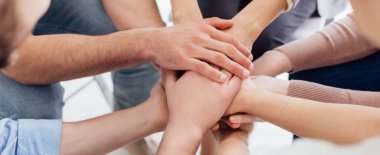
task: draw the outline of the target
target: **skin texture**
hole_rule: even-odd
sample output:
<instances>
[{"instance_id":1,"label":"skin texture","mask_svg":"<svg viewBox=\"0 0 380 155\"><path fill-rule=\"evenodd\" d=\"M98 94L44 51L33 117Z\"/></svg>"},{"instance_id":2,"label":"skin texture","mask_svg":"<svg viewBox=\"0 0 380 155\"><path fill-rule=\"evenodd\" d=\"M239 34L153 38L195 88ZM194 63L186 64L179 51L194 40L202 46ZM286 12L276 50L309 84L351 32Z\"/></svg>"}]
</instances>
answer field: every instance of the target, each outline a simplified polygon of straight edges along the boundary
<instances>
[{"instance_id":1,"label":"skin texture","mask_svg":"<svg viewBox=\"0 0 380 155\"><path fill-rule=\"evenodd\" d=\"M0 22L2 23L2 27L0 29L0 67L4 67L7 65L16 61L17 53L14 51L16 47L20 45L30 33L40 16L46 12L48 7L50 3L50 0L39 0L35 1L21 0L5 0L0 2ZM13 59L9 63L7 59L13 52Z\"/></svg>"},{"instance_id":2,"label":"skin texture","mask_svg":"<svg viewBox=\"0 0 380 155\"><path fill-rule=\"evenodd\" d=\"M376 0L367 0L363 1L357 0L351 0L351 4L353 8L354 12L354 18L363 34L370 40L380 48L380 30L377 28L380 24L380 11L377 6L379 6L380 2Z\"/></svg>"},{"instance_id":3,"label":"skin texture","mask_svg":"<svg viewBox=\"0 0 380 155\"><path fill-rule=\"evenodd\" d=\"M73 123L64 123L62 129L61 150L60 155L95 155L106 154L124 145L154 133L162 131L165 127L168 117L168 112L166 102L166 94L161 84L159 84L152 90L151 97L146 102L136 107L116 112L85 121ZM108 134L103 134L105 130ZM137 127L140 130L136 130Z\"/></svg>"},{"instance_id":4,"label":"skin texture","mask_svg":"<svg viewBox=\"0 0 380 155\"><path fill-rule=\"evenodd\" d=\"M62 133L60 154L68 154L72 155L79 154L105 154L121 146L148 135L157 132L162 131L165 127L168 117L168 112L166 102L166 94L161 84L158 84L153 90L149 99L144 103L137 107L88 120L74 123L62 123ZM24 24L20 27L25 27L22 32L29 30L29 34L34 22L38 21L38 16L32 13L31 14L25 13L17 13L17 17L11 19L36 19L34 20L28 20L21 22L14 22L17 24ZM33 4L29 3L18 3L17 6L12 6L17 3L11 3L13 5L7 5L17 8L25 8L24 4L28 4L28 8L31 6L42 6L49 3L40 3L34 2ZM21 35L15 36L22 40L27 36L22 33L14 33ZM18 42L9 37L7 41L13 43ZM14 20L4 20L11 23ZM138 126L140 130L133 130ZM44 11L40 11L40 17ZM42 10L48 8L43 6ZM38 12L35 7L33 10ZM146 115L141 116L142 112ZM102 131L107 131L107 134L106 134ZM4 21L1 17L0 20Z\"/></svg>"},{"instance_id":5,"label":"skin texture","mask_svg":"<svg viewBox=\"0 0 380 155\"><path fill-rule=\"evenodd\" d=\"M232 26L231 21L216 19L210 19L204 22L194 22L190 24L184 24L173 27L165 28L148 28L123 31L101 36L89 36L69 34L59 35L36 36L30 37L19 47L19 60L12 66L5 69L4 73L10 77L21 83L28 84L45 84L99 74L108 71L133 66L147 60L154 62L162 67L170 69L189 70L195 70L217 81L223 81L219 74L197 58L208 58L218 64L227 64L226 66L237 64L231 61L224 61L224 55L205 49L205 46L214 46L222 44L222 41L211 40L211 44L198 45L199 41L193 38L206 38L211 35L220 40L230 40L225 34L215 33L217 30L209 25L224 27ZM225 52L236 52L236 49L242 49L243 46L236 41L235 48L224 49ZM171 36L185 36L180 39ZM198 52L193 52L195 49L204 49ZM38 44L44 41L44 45ZM182 60L180 64L178 60Z\"/></svg>"},{"instance_id":6,"label":"skin texture","mask_svg":"<svg viewBox=\"0 0 380 155\"><path fill-rule=\"evenodd\" d=\"M276 94L270 92L257 86L255 80L246 80L235 99L227 111L227 114L233 114L237 112L244 112L255 116L279 126L302 137L322 139L334 142L340 144L350 144L359 142L372 136L379 135L380 133L380 128L379 124L380 116L380 109L362 106L339 104L332 104L313 101L289 97Z\"/></svg>"},{"instance_id":7,"label":"skin texture","mask_svg":"<svg viewBox=\"0 0 380 155\"><path fill-rule=\"evenodd\" d=\"M286 6L286 2L278 1L257 0L251 2L245 9L240 12L237 16L233 18L234 23L235 23L233 27L224 31L229 34L230 34L237 40L242 42L246 47L250 49L253 43L265 27L275 18L283 11ZM187 132L179 132L174 129L179 128L184 125L180 123L173 124L169 122L168 127L175 128L173 129L166 129L166 137L175 137L181 135L184 141L191 142L192 145L188 145L188 143L181 143L177 141L175 142L166 142L171 140L164 139L160 148L159 153L166 154L177 154L176 149L183 148L181 154L194 154L197 147L202 136L199 136L199 132L203 133L206 131L198 131L199 129L195 131L195 136L187 136L182 133L191 133L191 131ZM180 24L187 21L193 21L202 17L199 10L196 0L188 1L185 2L174 0L172 1L173 9L173 19L175 24ZM169 111L179 113L178 107L174 109L169 107ZM207 147L214 144L209 144L205 143L201 144ZM181 117L174 117L177 118L192 118L187 116L183 116ZM204 102L202 101L194 101L193 103ZM251 120L250 116L243 117ZM250 56L251 60L254 56ZM200 106L203 104L196 104ZM202 107L206 110L208 108ZM203 120L208 120L206 119L200 119ZM169 103L170 106L170 100Z\"/></svg>"},{"instance_id":8,"label":"skin texture","mask_svg":"<svg viewBox=\"0 0 380 155\"><path fill-rule=\"evenodd\" d=\"M223 70L222 72L226 75L228 80L223 83L214 82L194 72L188 72L186 73L178 79L177 78L175 73L165 71L163 78L165 82L165 89L167 93L169 112L169 121L165 131L163 139L158 150L158 154L195 154L198 147L204 134L210 128L221 118L224 112L233 99L241 84L241 81L238 77L234 76L228 72ZM178 139L179 134L182 138Z\"/></svg>"}]
</instances>

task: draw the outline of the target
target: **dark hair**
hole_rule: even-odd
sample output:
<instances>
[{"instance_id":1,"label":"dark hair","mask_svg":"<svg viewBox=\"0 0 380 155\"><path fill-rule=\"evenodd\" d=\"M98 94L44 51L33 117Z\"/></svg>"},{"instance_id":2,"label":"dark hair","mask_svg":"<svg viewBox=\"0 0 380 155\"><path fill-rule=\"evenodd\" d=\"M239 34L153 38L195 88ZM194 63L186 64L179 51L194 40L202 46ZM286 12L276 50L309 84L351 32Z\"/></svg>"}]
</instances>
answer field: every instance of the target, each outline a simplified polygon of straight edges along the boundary
<instances>
[{"instance_id":1,"label":"dark hair","mask_svg":"<svg viewBox=\"0 0 380 155\"><path fill-rule=\"evenodd\" d=\"M14 48L12 42L14 40L17 22L17 20L15 20L15 12L13 6L14 8L14 1L12 0L6 0L0 3L0 22L2 25L0 28L0 68L5 67L8 63L8 58L13 48Z\"/></svg>"}]
</instances>

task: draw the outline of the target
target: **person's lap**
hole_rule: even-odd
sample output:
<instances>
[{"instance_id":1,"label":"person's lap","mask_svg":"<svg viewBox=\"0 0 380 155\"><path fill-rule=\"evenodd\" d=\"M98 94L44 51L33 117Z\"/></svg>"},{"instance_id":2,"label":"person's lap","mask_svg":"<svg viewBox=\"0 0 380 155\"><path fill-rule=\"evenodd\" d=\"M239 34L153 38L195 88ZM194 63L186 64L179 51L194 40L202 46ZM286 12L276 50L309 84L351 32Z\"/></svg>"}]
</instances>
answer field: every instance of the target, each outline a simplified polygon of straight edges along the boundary
<instances>
[{"instance_id":1,"label":"person's lap","mask_svg":"<svg viewBox=\"0 0 380 155\"><path fill-rule=\"evenodd\" d=\"M364 58L350 62L338 65L309 70L296 73L290 75L290 79L304 80L321 84L329 86L347 89L367 91L380 91L380 81L377 79L380 79L380 69L376 66L380 66L380 54L379 52Z\"/></svg>"}]
</instances>

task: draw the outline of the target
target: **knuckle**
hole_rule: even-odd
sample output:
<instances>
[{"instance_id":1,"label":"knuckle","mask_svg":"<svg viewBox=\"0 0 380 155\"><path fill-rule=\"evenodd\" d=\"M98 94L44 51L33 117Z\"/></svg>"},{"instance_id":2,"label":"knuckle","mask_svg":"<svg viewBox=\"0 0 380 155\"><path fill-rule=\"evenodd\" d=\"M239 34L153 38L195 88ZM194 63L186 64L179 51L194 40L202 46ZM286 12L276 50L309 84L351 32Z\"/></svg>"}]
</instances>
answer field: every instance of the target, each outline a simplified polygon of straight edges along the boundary
<instances>
[{"instance_id":1,"label":"knuckle","mask_svg":"<svg viewBox=\"0 0 380 155\"><path fill-rule=\"evenodd\" d=\"M197 70L201 73L205 73L207 70L207 65L202 62L201 64L200 62L200 64L196 66L196 70Z\"/></svg>"},{"instance_id":2,"label":"knuckle","mask_svg":"<svg viewBox=\"0 0 380 155\"><path fill-rule=\"evenodd\" d=\"M226 50L227 48L228 52L230 52L234 54L238 52L239 51L235 48L236 47L230 44L227 44Z\"/></svg>"},{"instance_id":3,"label":"knuckle","mask_svg":"<svg viewBox=\"0 0 380 155\"><path fill-rule=\"evenodd\" d=\"M194 34L191 38L192 42L196 44L200 44L200 43L204 42L205 39L203 35L201 34Z\"/></svg>"},{"instance_id":4,"label":"knuckle","mask_svg":"<svg viewBox=\"0 0 380 155\"><path fill-rule=\"evenodd\" d=\"M218 53L219 54L215 54L214 58L216 62L221 63L225 62L226 60L226 56L222 54Z\"/></svg>"}]
</instances>

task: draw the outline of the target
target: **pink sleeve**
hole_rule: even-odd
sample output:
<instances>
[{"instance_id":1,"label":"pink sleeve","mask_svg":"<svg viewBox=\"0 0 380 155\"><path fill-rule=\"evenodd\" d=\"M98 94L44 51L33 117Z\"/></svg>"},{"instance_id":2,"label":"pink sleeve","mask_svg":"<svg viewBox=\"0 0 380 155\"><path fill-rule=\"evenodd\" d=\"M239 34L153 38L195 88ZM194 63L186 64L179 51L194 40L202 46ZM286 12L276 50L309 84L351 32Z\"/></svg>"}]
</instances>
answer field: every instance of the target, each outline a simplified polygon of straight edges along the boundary
<instances>
[{"instance_id":1,"label":"pink sleeve","mask_svg":"<svg viewBox=\"0 0 380 155\"><path fill-rule=\"evenodd\" d=\"M296 97L301 98L322 102L331 103L339 103L354 104L375 107L380 107L380 92L361 91L357 91L345 89L336 88L322 85L315 83L303 81L295 80L291 80L288 90L288 96Z\"/></svg>"},{"instance_id":2,"label":"pink sleeve","mask_svg":"<svg viewBox=\"0 0 380 155\"><path fill-rule=\"evenodd\" d=\"M347 16L347 17L339 21L334 22L329 25L322 30L308 37L287 44L279 47L274 50L284 53L289 59L293 66L293 72L339 64L355 60L371 55L377 51L376 47L365 39L359 32L351 16Z\"/></svg>"}]
</instances>

